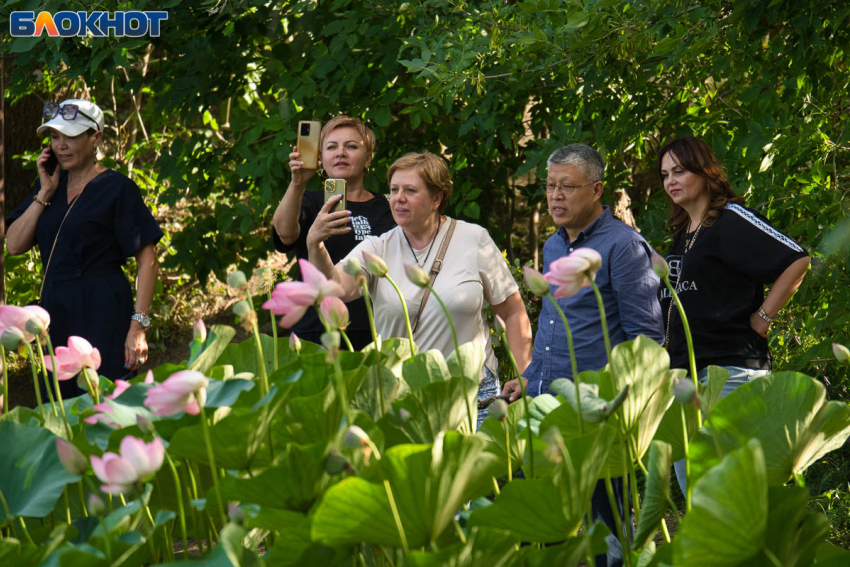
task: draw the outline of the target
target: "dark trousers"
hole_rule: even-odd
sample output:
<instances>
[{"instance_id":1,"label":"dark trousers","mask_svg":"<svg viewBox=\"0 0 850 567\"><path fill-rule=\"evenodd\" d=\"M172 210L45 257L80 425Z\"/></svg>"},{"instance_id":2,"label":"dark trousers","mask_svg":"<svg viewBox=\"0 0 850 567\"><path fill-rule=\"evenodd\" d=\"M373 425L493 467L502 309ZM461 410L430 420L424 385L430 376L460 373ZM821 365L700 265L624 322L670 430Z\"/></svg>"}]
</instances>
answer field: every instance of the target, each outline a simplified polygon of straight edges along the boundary
<instances>
[{"instance_id":1,"label":"dark trousers","mask_svg":"<svg viewBox=\"0 0 850 567\"><path fill-rule=\"evenodd\" d=\"M609 548L607 554L600 554L595 557L595 567L621 567L623 563L623 551L617 533L617 526L606 488L604 480L599 480L594 490L591 501L591 513L594 521L602 520L610 530L611 534L605 538ZM623 527L623 535L630 540L633 535L631 510L629 505L628 515L624 514L623 501L623 493L628 491L628 483L622 478L612 478L611 480L614 496Z\"/></svg>"}]
</instances>

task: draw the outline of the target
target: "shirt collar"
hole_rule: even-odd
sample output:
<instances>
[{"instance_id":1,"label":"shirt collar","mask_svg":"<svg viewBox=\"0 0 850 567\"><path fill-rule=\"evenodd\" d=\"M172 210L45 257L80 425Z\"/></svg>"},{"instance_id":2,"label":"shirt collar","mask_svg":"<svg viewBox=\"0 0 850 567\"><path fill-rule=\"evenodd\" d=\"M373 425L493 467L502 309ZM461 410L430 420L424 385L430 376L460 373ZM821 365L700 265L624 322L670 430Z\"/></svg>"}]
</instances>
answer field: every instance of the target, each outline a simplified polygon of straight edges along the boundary
<instances>
[{"instance_id":1,"label":"shirt collar","mask_svg":"<svg viewBox=\"0 0 850 567\"><path fill-rule=\"evenodd\" d=\"M586 239L609 219L613 217L609 207L603 204L603 210L590 225L580 232L576 239L571 243L573 244ZM571 244L569 237L564 227L560 227L558 230L558 234L562 237L567 245Z\"/></svg>"}]
</instances>

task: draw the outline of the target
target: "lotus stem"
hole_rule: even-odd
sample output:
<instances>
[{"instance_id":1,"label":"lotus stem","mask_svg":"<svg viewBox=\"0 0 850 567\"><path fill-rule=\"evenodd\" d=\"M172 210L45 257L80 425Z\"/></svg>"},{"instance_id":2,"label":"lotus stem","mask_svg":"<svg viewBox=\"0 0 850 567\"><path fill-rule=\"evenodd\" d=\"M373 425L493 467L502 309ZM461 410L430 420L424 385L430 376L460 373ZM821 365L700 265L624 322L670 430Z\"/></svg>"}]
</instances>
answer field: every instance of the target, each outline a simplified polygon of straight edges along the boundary
<instances>
[{"instance_id":1,"label":"lotus stem","mask_svg":"<svg viewBox=\"0 0 850 567\"><path fill-rule=\"evenodd\" d=\"M354 352L355 350L346 333L342 330L339 331L341 336L345 342L347 347L350 352Z\"/></svg>"},{"instance_id":2,"label":"lotus stem","mask_svg":"<svg viewBox=\"0 0 850 567\"><path fill-rule=\"evenodd\" d=\"M597 300L602 328L604 341L608 360L610 361L611 357L611 347L607 322L603 299L600 291L594 279L588 277Z\"/></svg>"},{"instance_id":3,"label":"lotus stem","mask_svg":"<svg viewBox=\"0 0 850 567\"><path fill-rule=\"evenodd\" d=\"M46 369L43 365L43 356L39 356L38 359L41 365L45 387L55 417L58 417L58 413ZM37 373L36 360L35 352L31 344L27 343L27 349L29 354L32 370L34 374L34 380ZM40 345L39 346L39 354L41 354ZM39 342L37 338L35 342Z\"/></svg>"},{"instance_id":4,"label":"lotus stem","mask_svg":"<svg viewBox=\"0 0 850 567\"><path fill-rule=\"evenodd\" d=\"M396 504L391 486L382 467L379 466L385 489L402 545L405 555L410 552L404 528ZM368 438L366 442L373 452L377 461L381 461L381 455L376 445Z\"/></svg>"},{"instance_id":5,"label":"lotus stem","mask_svg":"<svg viewBox=\"0 0 850 567\"><path fill-rule=\"evenodd\" d=\"M439 303L449 323L455 350L457 354L459 366L461 370L461 375L464 379L462 383L464 390L464 396L467 413L470 424L470 432L474 433L476 429L472 416L469 400L468 389L463 373L464 369L461 353L453 320L448 309L443 301L430 284L426 287Z\"/></svg>"},{"instance_id":6,"label":"lotus stem","mask_svg":"<svg viewBox=\"0 0 850 567\"><path fill-rule=\"evenodd\" d=\"M580 381L575 354L574 344L572 334L566 316L551 293L549 291L546 296L558 312L567 335L573 381L574 382L576 399L579 418L579 434L583 436L583 419L582 406L580 392Z\"/></svg>"},{"instance_id":7,"label":"lotus stem","mask_svg":"<svg viewBox=\"0 0 850 567\"><path fill-rule=\"evenodd\" d=\"M663 281L672 295L672 299L675 303L683 324L683 328L685 333L688 348L689 366L692 380L697 391L699 391L699 383L697 375L697 370L695 360L695 355L692 336L687 318L682 304L674 288L670 282L668 277L663 277ZM701 427L701 413L699 408L697 408L697 427Z\"/></svg>"},{"instance_id":8,"label":"lotus stem","mask_svg":"<svg viewBox=\"0 0 850 567\"><path fill-rule=\"evenodd\" d=\"M103 515L98 515L99 523L103 532L104 542L107 559L107 565L113 565L112 557L112 553L110 539L106 524Z\"/></svg>"},{"instance_id":9,"label":"lotus stem","mask_svg":"<svg viewBox=\"0 0 850 567\"><path fill-rule=\"evenodd\" d=\"M683 444L686 476L685 487L686 513L690 512L691 508L691 492L690 473L689 450L689 439L687 427L687 421L684 406L680 404L680 410L683 429Z\"/></svg>"},{"instance_id":10,"label":"lotus stem","mask_svg":"<svg viewBox=\"0 0 850 567\"><path fill-rule=\"evenodd\" d=\"M33 377L34 388L37 402L40 411L44 420L46 421L46 414L45 409L43 405L38 379L37 371L36 370L31 347L28 344L27 347L30 353L30 362L31 370ZM4 399L4 404L8 403L5 397Z\"/></svg>"},{"instance_id":11,"label":"lotus stem","mask_svg":"<svg viewBox=\"0 0 850 567\"><path fill-rule=\"evenodd\" d=\"M609 502L615 522L615 525L618 533L617 535L622 544L623 532L623 521L620 514L614 494L613 487L611 480L610 472L606 470L605 481L606 490L608 495ZM623 557L625 561L627 557L627 548L623 546ZM628 563L630 566L630 556L628 556Z\"/></svg>"},{"instance_id":12,"label":"lotus stem","mask_svg":"<svg viewBox=\"0 0 850 567\"><path fill-rule=\"evenodd\" d=\"M523 403L527 426L528 445L529 455L529 477L534 479L534 467L533 434L531 427L529 407L527 394L524 380L520 373L514 356L507 342L506 332L500 333L500 339L506 351L514 373L520 385L521 398Z\"/></svg>"},{"instance_id":13,"label":"lotus stem","mask_svg":"<svg viewBox=\"0 0 850 567\"><path fill-rule=\"evenodd\" d=\"M227 523L224 505L219 486L219 471L216 465L215 458L208 426L205 408L201 405L200 413L202 429L208 457L209 459L213 483L222 522L222 526Z\"/></svg>"},{"instance_id":14,"label":"lotus stem","mask_svg":"<svg viewBox=\"0 0 850 567\"><path fill-rule=\"evenodd\" d=\"M171 470L174 482L178 505L178 508L183 546L183 561L188 557L188 544L187 529L185 512L181 485L178 472L174 463L167 451L166 450L165 456Z\"/></svg>"},{"instance_id":15,"label":"lotus stem","mask_svg":"<svg viewBox=\"0 0 850 567\"><path fill-rule=\"evenodd\" d=\"M387 280L394 288L399 297L402 307L405 319L406 328L410 343L411 355L416 355L416 346L413 337L413 332L411 328L409 315L406 303L402 294L396 283L394 281L388 274L384 276Z\"/></svg>"},{"instance_id":16,"label":"lotus stem","mask_svg":"<svg viewBox=\"0 0 850 567\"><path fill-rule=\"evenodd\" d=\"M88 513L84 496L83 483L81 479L77 484L80 502L80 506L84 517L88 517Z\"/></svg>"},{"instance_id":17,"label":"lotus stem","mask_svg":"<svg viewBox=\"0 0 850 567\"><path fill-rule=\"evenodd\" d=\"M382 362L382 354L374 320L374 315L369 292L367 283L365 277L359 276L359 279L363 293L364 302L366 306L370 329L377 354L378 360L374 368L378 383L378 388L380 407L381 408L379 416L384 414L386 410L386 401L382 374L380 370Z\"/></svg>"},{"instance_id":18,"label":"lotus stem","mask_svg":"<svg viewBox=\"0 0 850 567\"><path fill-rule=\"evenodd\" d=\"M273 340L274 349L273 347L273 371L277 371L279 365L278 354L278 342L277 325L274 313L268 309L270 317ZM270 302L272 299L271 291L269 291L267 295Z\"/></svg>"},{"instance_id":19,"label":"lotus stem","mask_svg":"<svg viewBox=\"0 0 850 567\"><path fill-rule=\"evenodd\" d=\"M8 411L9 403L9 398L8 377L6 356L5 349L0 344L0 359L2 359L2 363L3 391L3 405L2 412L4 413Z\"/></svg>"},{"instance_id":20,"label":"lotus stem","mask_svg":"<svg viewBox=\"0 0 850 567\"><path fill-rule=\"evenodd\" d=\"M99 402L99 377L95 376L98 385L97 389L92 382L89 372L94 372L94 370L88 367L84 367L82 371L89 390L89 394L96 406Z\"/></svg>"},{"instance_id":21,"label":"lotus stem","mask_svg":"<svg viewBox=\"0 0 850 567\"><path fill-rule=\"evenodd\" d=\"M254 337L258 358L258 369L260 374L262 395L266 395L269 391L269 383L265 363L264 355L260 337L256 314L253 309L253 302L249 296L248 301L251 306L252 312L252 324ZM274 350L276 353L276 348Z\"/></svg>"}]
</instances>

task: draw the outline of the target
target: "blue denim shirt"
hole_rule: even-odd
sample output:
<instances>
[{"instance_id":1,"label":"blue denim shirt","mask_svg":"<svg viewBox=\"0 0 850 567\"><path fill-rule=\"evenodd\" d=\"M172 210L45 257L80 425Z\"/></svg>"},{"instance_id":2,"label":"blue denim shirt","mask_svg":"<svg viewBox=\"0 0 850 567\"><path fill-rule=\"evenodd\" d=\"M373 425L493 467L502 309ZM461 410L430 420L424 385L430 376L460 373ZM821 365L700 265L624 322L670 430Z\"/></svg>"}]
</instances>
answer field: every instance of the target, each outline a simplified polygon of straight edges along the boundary
<instances>
[{"instance_id":1,"label":"blue denim shirt","mask_svg":"<svg viewBox=\"0 0 850 567\"><path fill-rule=\"evenodd\" d=\"M543 273L547 273L552 262L580 247L589 247L599 252L603 261L595 279L603 298L612 348L619 343L635 339L640 333L662 343L664 339L663 320L657 294L660 281L651 268L651 247L635 230L613 217L608 207L603 207L603 212L571 243L564 227L546 241L543 250ZM523 374L529 381L527 393L533 396L548 392L550 383L557 378L572 378L569 348L565 330L560 317L549 299L544 298L535 338L532 361ZM591 287L582 288L575 296L557 300L567 319L573 335L578 371L597 370L608 364L597 301ZM550 286L553 294L556 286Z\"/></svg>"}]
</instances>

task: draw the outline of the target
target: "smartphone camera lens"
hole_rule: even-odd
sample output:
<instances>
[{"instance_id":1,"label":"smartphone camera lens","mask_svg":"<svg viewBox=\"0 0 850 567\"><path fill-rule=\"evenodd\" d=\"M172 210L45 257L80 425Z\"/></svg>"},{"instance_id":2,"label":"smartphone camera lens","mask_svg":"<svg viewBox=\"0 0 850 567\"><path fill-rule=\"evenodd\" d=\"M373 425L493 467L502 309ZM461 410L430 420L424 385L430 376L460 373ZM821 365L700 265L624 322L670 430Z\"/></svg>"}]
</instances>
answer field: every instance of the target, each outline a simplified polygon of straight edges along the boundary
<instances>
[{"instance_id":1,"label":"smartphone camera lens","mask_svg":"<svg viewBox=\"0 0 850 567\"><path fill-rule=\"evenodd\" d=\"M300 135L303 136L309 136L310 132L310 124L308 123L304 123L302 124L301 125L301 130Z\"/></svg>"},{"instance_id":2,"label":"smartphone camera lens","mask_svg":"<svg viewBox=\"0 0 850 567\"><path fill-rule=\"evenodd\" d=\"M335 185L332 181L328 180L325 183L325 191L331 193L335 192L336 187Z\"/></svg>"}]
</instances>

